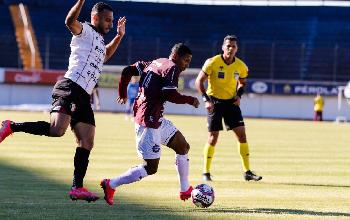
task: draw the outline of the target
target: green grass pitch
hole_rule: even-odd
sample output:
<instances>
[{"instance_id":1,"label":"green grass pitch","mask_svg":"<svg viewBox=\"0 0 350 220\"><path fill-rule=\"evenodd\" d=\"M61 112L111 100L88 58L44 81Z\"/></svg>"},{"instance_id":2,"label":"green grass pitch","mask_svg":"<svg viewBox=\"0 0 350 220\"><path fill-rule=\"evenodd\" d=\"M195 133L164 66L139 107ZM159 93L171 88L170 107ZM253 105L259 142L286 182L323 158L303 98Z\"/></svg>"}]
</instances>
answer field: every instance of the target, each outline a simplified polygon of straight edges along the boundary
<instances>
[{"instance_id":1,"label":"green grass pitch","mask_svg":"<svg viewBox=\"0 0 350 220\"><path fill-rule=\"evenodd\" d=\"M236 140L232 131L220 133L212 168L214 182L210 183L214 188L216 195L215 203L207 209L196 208L190 201L183 202L178 199L179 187L174 162L174 152L164 146L163 149L158 173L139 182L118 188L114 206L108 206L102 198L94 204L81 201L71 202L68 197L73 169L73 158L76 145L75 140L70 129L62 138L50 138L17 133L0 144L0 219L158 219L269 219L350 219L350 125L322 122L255 119L246 119L247 136L250 145L251 169L264 177L261 182L243 182L241 164L237 150ZM103 178L116 176L140 162L136 154L133 123L124 119L124 114L96 113L97 124L95 146L91 155L89 168L84 183L89 189L103 195L98 183ZM193 186L201 183L202 163L202 149L207 137L205 117L183 116L166 116L180 129L191 146L190 155L190 181ZM27 121L48 120L48 113L14 112L0 111L0 120L9 119L17 121Z\"/></svg>"}]
</instances>

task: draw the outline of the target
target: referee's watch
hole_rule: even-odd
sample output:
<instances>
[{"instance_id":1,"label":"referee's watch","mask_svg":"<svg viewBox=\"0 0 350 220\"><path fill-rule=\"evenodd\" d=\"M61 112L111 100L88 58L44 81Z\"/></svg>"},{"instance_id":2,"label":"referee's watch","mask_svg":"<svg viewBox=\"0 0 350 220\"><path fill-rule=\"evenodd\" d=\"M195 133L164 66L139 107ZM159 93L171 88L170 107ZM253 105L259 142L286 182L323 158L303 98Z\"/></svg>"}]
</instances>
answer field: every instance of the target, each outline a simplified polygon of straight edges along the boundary
<instances>
[{"instance_id":1,"label":"referee's watch","mask_svg":"<svg viewBox=\"0 0 350 220\"><path fill-rule=\"evenodd\" d=\"M203 93L202 96L203 101L205 102L209 102L210 101L210 97L205 93Z\"/></svg>"}]
</instances>

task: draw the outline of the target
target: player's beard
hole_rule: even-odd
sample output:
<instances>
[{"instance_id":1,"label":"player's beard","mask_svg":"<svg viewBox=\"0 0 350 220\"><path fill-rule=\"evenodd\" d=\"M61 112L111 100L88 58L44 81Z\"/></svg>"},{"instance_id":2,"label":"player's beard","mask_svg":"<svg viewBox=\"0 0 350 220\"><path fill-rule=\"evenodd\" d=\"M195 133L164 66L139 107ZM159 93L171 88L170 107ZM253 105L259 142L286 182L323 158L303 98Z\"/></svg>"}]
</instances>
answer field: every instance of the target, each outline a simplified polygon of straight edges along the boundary
<instances>
[{"instance_id":1,"label":"player's beard","mask_svg":"<svg viewBox=\"0 0 350 220\"><path fill-rule=\"evenodd\" d=\"M110 32L110 28L106 28L105 30L104 28L103 34L105 35L109 33Z\"/></svg>"},{"instance_id":2,"label":"player's beard","mask_svg":"<svg viewBox=\"0 0 350 220\"><path fill-rule=\"evenodd\" d=\"M229 58L229 59L233 59L235 57L235 53L231 51L232 52L228 52L227 54Z\"/></svg>"},{"instance_id":3,"label":"player's beard","mask_svg":"<svg viewBox=\"0 0 350 220\"><path fill-rule=\"evenodd\" d=\"M106 28L101 24L98 25L98 30L101 35L106 35L110 30L110 28Z\"/></svg>"}]
</instances>

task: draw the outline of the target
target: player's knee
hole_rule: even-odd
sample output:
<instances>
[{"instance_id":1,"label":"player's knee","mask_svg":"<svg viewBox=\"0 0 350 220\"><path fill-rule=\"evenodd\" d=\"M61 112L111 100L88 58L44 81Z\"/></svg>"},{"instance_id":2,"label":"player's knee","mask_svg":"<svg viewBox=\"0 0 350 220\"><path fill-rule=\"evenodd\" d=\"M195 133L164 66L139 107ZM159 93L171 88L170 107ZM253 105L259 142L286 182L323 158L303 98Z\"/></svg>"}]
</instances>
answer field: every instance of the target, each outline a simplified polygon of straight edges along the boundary
<instances>
[{"instance_id":1,"label":"player's knee","mask_svg":"<svg viewBox=\"0 0 350 220\"><path fill-rule=\"evenodd\" d=\"M84 139L80 141L81 145L86 148L90 150L93 148L94 144L94 140L92 139Z\"/></svg>"},{"instance_id":2,"label":"player's knee","mask_svg":"<svg viewBox=\"0 0 350 220\"><path fill-rule=\"evenodd\" d=\"M241 143L246 143L247 142L246 137L246 135L244 134L238 136L238 141Z\"/></svg>"},{"instance_id":3,"label":"player's knee","mask_svg":"<svg viewBox=\"0 0 350 220\"><path fill-rule=\"evenodd\" d=\"M186 142L184 148L186 155L188 153L190 149L190 145Z\"/></svg>"},{"instance_id":4,"label":"player's knee","mask_svg":"<svg viewBox=\"0 0 350 220\"><path fill-rule=\"evenodd\" d=\"M209 140L208 143L213 146L217 145L216 144L216 141L212 140Z\"/></svg>"},{"instance_id":5,"label":"player's knee","mask_svg":"<svg viewBox=\"0 0 350 220\"><path fill-rule=\"evenodd\" d=\"M76 142L77 146L80 146L81 144L80 139L76 138Z\"/></svg>"},{"instance_id":6,"label":"player's knee","mask_svg":"<svg viewBox=\"0 0 350 220\"><path fill-rule=\"evenodd\" d=\"M188 154L188 153L190 149L190 145L185 141L182 145L181 143L181 147L179 147L178 152L175 153L182 155Z\"/></svg>"},{"instance_id":7,"label":"player's knee","mask_svg":"<svg viewBox=\"0 0 350 220\"><path fill-rule=\"evenodd\" d=\"M209 144L213 146L215 146L217 142L217 137L216 137L212 135L210 137L209 135L208 142Z\"/></svg>"},{"instance_id":8,"label":"player's knee","mask_svg":"<svg viewBox=\"0 0 350 220\"><path fill-rule=\"evenodd\" d=\"M146 164L145 169L148 175L152 175L156 173L158 169L158 166L154 165L147 165Z\"/></svg>"},{"instance_id":9,"label":"player's knee","mask_svg":"<svg viewBox=\"0 0 350 220\"><path fill-rule=\"evenodd\" d=\"M61 137L65 134L66 130L67 129L59 128L51 128L50 131L50 136L53 137Z\"/></svg>"}]
</instances>

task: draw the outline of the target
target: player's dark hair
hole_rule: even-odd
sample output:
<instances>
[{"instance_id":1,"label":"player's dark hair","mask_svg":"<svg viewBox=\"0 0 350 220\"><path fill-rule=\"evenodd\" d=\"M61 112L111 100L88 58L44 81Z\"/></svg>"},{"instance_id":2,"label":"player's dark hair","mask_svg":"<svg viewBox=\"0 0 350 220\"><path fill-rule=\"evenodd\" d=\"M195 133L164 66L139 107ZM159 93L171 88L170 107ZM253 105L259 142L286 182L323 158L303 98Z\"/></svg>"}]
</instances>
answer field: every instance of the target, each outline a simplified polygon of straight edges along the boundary
<instances>
[{"instance_id":1,"label":"player's dark hair","mask_svg":"<svg viewBox=\"0 0 350 220\"><path fill-rule=\"evenodd\" d=\"M98 14L104 11L105 10L107 10L113 12L113 11L112 7L108 4L103 2L99 2L95 4L92 9L91 13L93 14L97 13Z\"/></svg>"},{"instance_id":2,"label":"player's dark hair","mask_svg":"<svg viewBox=\"0 0 350 220\"><path fill-rule=\"evenodd\" d=\"M228 35L224 38L223 43L224 44L226 40L233 41L234 41L238 42L238 38L234 35Z\"/></svg>"},{"instance_id":3,"label":"player's dark hair","mask_svg":"<svg viewBox=\"0 0 350 220\"><path fill-rule=\"evenodd\" d=\"M188 54L192 55L192 52L189 47L182 43L178 43L174 45L171 50L171 54L176 54L180 57L181 57Z\"/></svg>"}]
</instances>

